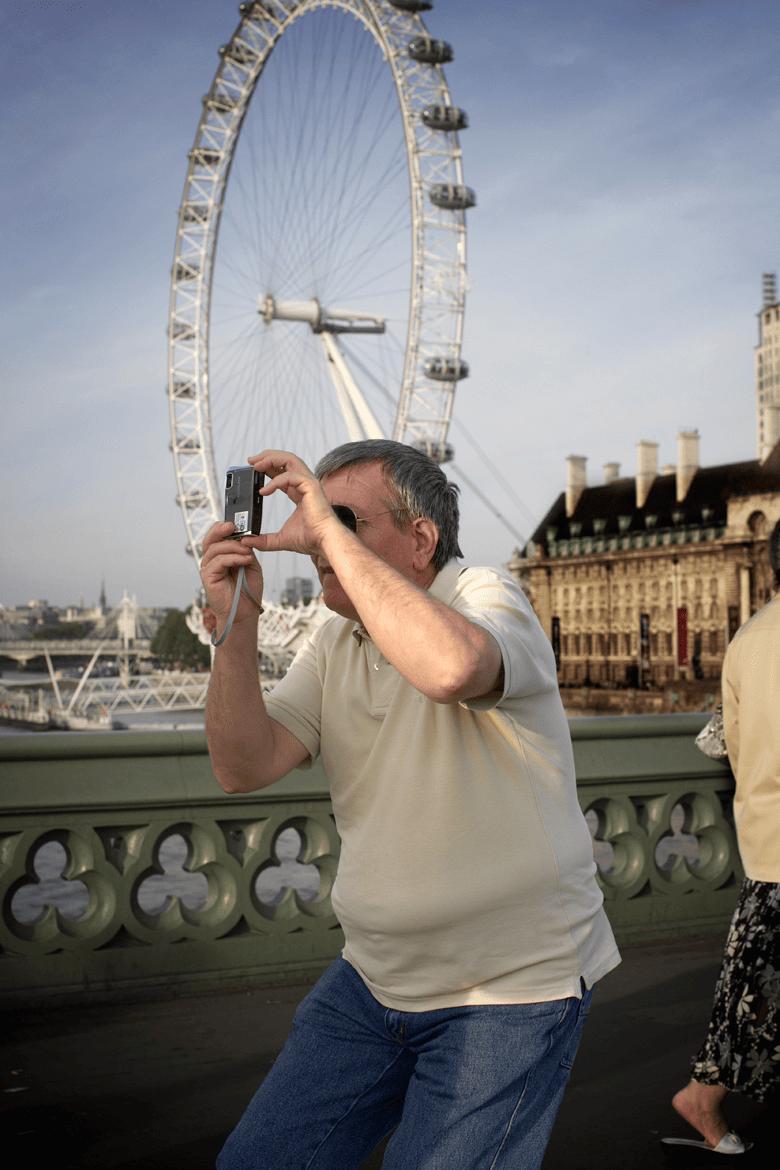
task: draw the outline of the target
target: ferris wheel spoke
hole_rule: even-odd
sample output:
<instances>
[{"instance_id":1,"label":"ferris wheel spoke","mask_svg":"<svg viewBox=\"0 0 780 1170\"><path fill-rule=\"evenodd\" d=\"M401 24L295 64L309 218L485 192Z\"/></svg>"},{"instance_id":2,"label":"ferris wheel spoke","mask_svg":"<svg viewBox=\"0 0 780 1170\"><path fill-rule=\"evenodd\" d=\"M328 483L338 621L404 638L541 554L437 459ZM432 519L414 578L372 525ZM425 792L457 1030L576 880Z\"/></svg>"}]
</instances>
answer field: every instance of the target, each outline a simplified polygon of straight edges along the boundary
<instances>
[{"instance_id":1,"label":"ferris wheel spoke","mask_svg":"<svg viewBox=\"0 0 780 1170\"><path fill-rule=\"evenodd\" d=\"M334 202L335 213L324 236L326 241L325 264L329 269L337 242L345 238L345 229L347 224L353 231L356 201L372 164L372 155L377 147L377 135L372 138L360 169L360 174L356 176L355 156L365 125L370 99L368 95L354 116L346 134L346 148L339 179L332 169L326 180L334 192ZM334 154L332 168L336 167L339 161Z\"/></svg>"},{"instance_id":2,"label":"ferris wheel spoke","mask_svg":"<svg viewBox=\"0 0 780 1170\"><path fill-rule=\"evenodd\" d=\"M363 271L362 261L388 245L393 238L404 232L408 233L408 218L402 209L395 213L394 219L384 226L384 230L378 230L375 236L363 244L359 251L344 254L338 262L332 261L329 267L331 281L337 283L342 274L357 271ZM366 197L363 207L356 211L350 222L350 230L355 231L361 224L373 204L373 192ZM323 240L321 246L316 249L312 258L313 263L317 263L330 246L328 240ZM408 264L406 257L400 264Z\"/></svg>"}]
</instances>

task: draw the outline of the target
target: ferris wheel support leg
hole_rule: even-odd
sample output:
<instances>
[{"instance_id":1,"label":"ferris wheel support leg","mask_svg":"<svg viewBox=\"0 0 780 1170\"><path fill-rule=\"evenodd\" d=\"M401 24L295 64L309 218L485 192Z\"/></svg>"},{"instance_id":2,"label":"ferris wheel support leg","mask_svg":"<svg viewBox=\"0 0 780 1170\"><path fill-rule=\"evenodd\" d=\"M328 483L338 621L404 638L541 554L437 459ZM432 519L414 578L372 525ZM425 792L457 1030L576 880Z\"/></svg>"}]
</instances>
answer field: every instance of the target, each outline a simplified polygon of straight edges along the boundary
<instances>
[{"instance_id":1,"label":"ferris wheel support leg","mask_svg":"<svg viewBox=\"0 0 780 1170\"><path fill-rule=\"evenodd\" d=\"M55 674L51 657L48 647L44 648L44 655L48 670L57 705L61 709L63 705L57 679Z\"/></svg>"},{"instance_id":2,"label":"ferris wheel support leg","mask_svg":"<svg viewBox=\"0 0 780 1170\"><path fill-rule=\"evenodd\" d=\"M105 644L105 641L101 641L94 653L83 673L81 678L70 699L67 710L69 712L74 709L77 700L84 686L91 674L93 668Z\"/></svg>"},{"instance_id":3,"label":"ferris wheel support leg","mask_svg":"<svg viewBox=\"0 0 780 1170\"><path fill-rule=\"evenodd\" d=\"M360 390L354 380L333 334L326 332L319 333L328 362L328 369L336 391L340 406L351 441L357 441L367 438L385 438L384 433Z\"/></svg>"}]
</instances>

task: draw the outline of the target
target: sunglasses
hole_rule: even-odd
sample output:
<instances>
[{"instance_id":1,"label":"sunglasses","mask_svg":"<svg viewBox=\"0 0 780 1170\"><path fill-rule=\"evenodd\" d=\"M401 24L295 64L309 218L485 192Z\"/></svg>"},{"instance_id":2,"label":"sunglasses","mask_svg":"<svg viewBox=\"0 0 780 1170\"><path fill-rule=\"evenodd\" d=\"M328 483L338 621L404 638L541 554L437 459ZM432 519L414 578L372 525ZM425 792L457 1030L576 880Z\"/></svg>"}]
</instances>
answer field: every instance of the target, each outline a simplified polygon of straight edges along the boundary
<instances>
[{"instance_id":1,"label":"sunglasses","mask_svg":"<svg viewBox=\"0 0 780 1170\"><path fill-rule=\"evenodd\" d=\"M357 528L360 523L369 521L384 515L398 513L405 510L403 507L387 510L368 517L358 517L354 511L348 506L337 504L331 505L333 511L342 524L353 533L357 533Z\"/></svg>"}]
</instances>

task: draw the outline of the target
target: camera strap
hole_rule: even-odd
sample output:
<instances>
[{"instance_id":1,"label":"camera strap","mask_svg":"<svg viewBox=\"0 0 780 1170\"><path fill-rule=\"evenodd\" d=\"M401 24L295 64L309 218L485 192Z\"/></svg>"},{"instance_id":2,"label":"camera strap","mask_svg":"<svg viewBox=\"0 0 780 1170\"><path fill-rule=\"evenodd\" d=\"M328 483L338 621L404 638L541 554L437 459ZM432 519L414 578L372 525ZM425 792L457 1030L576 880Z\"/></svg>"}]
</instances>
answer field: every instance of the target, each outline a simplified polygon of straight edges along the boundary
<instances>
[{"instance_id":1,"label":"camera strap","mask_svg":"<svg viewBox=\"0 0 780 1170\"><path fill-rule=\"evenodd\" d=\"M217 647L224 643L231 630L242 591L254 605L258 606L260 614L264 612L263 608L251 594L246 583L244 566L242 564L238 571L236 586L226 624L222 634L218 639L214 630L211 635L211 645Z\"/></svg>"}]
</instances>

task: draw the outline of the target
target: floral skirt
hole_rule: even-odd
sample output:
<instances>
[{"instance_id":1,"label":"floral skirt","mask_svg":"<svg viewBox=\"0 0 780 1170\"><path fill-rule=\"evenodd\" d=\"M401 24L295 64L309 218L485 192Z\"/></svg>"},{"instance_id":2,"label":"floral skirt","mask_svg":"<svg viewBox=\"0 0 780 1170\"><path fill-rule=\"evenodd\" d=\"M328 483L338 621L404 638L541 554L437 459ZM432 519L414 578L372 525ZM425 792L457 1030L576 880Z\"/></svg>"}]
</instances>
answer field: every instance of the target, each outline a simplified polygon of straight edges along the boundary
<instances>
[{"instance_id":1,"label":"floral skirt","mask_svg":"<svg viewBox=\"0 0 780 1170\"><path fill-rule=\"evenodd\" d=\"M691 1079L704 1084L720 1085L763 1102L780 1080L780 884L744 879L726 942L721 970L715 990L713 1009L705 1041L692 1066Z\"/></svg>"}]
</instances>

